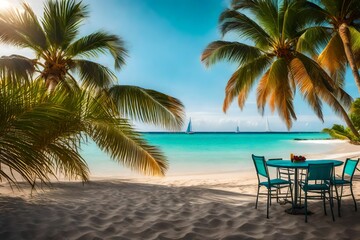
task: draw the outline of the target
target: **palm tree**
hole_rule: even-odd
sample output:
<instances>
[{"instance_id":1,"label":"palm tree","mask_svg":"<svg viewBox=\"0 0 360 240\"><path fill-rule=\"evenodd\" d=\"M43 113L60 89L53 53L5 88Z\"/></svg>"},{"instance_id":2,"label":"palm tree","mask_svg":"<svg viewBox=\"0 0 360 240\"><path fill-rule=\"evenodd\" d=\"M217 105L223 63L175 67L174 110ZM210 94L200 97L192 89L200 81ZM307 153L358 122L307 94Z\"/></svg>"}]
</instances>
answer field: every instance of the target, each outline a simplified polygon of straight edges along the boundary
<instances>
[{"instance_id":1,"label":"palm tree","mask_svg":"<svg viewBox=\"0 0 360 240\"><path fill-rule=\"evenodd\" d=\"M319 1L311 1L319 4L317 5L309 2L316 11L315 15L318 17L319 25L315 27L308 29L308 33L305 34L302 40L312 45L305 44L305 47L308 46L314 50L314 45L322 45L326 42L326 46L318 57L318 60L321 65L326 68L332 77L336 79L339 75L341 82L345 73L347 63L349 63L354 79L360 93L360 76L358 70L359 66L357 63L356 56L359 52L360 48L360 1L356 0L344 0L340 1L326 0L321 0Z\"/></svg>"},{"instance_id":2,"label":"palm tree","mask_svg":"<svg viewBox=\"0 0 360 240\"><path fill-rule=\"evenodd\" d=\"M225 10L221 15L219 21L222 34L233 33L242 39L251 40L251 44L239 42L217 41L210 43L204 51L201 59L207 67L223 59L239 65L228 81L225 91L225 98L222 111L226 112L231 102L237 97L239 107L242 109L252 87L258 82L257 91L257 107L262 115L267 102L273 112L276 108L279 115L285 122L288 129L292 127L292 121L297 119L293 102L296 88L312 108L319 119L323 121L322 104L321 100L325 102L338 114L343 117L350 128L357 133L343 107L350 106L352 100L350 96L344 92L315 61L297 49L298 40L311 22L314 10L306 5L305 1L237 0L232 0L232 9Z\"/></svg>"},{"instance_id":3,"label":"palm tree","mask_svg":"<svg viewBox=\"0 0 360 240\"><path fill-rule=\"evenodd\" d=\"M163 175L167 166L166 158L157 148L147 144L132 128L126 119L119 118L115 108L109 107L107 95L94 97L93 93L89 90L80 90L70 93L62 87L50 95L47 95L44 83L39 81L24 85L14 84L0 80L0 180L5 179L16 185L21 179L25 179L34 188L38 179L43 183L48 183L52 177L63 176L87 181L89 176L89 170L84 159L80 155L78 150L81 145L91 139L102 149L110 154L114 159L135 170L154 175Z\"/></svg>"},{"instance_id":4,"label":"palm tree","mask_svg":"<svg viewBox=\"0 0 360 240\"><path fill-rule=\"evenodd\" d=\"M33 79L43 79L50 91L54 91L59 82L70 90L79 87L96 88L107 92L113 101L117 103L122 116L162 126L171 129L179 129L183 123L183 107L180 101L167 95L155 91L134 86L115 85L116 77L108 67L87 59L102 54L110 54L114 61L114 70L119 70L124 65L127 54L123 40L117 36L101 30L85 36L79 37L79 27L88 16L88 6L79 1L73 0L63 0L57 1L49 0L45 3L43 19L39 20L29 5L23 3L23 11L12 10L0 13L0 41L17 47L31 49L36 57L32 59L18 55L4 56L0 58L0 76L17 82L21 80L26 81Z\"/></svg>"},{"instance_id":5,"label":"palm tree","mask_svg":"<svg viewBox=\"0 0 360 240\"><path fill-rule=\"evenodd\" d=\"M332 128L326 128L322 131L327 133L334 138L350 140L351 143L355 144L359 144L360 142L360 138L354 135L350 129L341 125L337 124L334 124ZM360 98L357 98L352 104L349 115L355 127L359 132L360 128Z\"/></svg>"},{"instance_id":6,"label":"palm tree","mask_svg":"<svg viewBox=\"0 0 360 240\"><path fill-rule=\"evenodd\" d=\"M135 132L129 123L128 119L135 120L157 125L172 130L180 129L183 123L184 107L180 101L170 96L156 91L135 86L117 85L115 74L108 67L87 59L102 54L108 54L113 58L115 70L119 70L124 65L127 54L123 40L119 37L101 30L85 36L79 36L79 28L83 21L88 15L88 6L84 5L81 1L69 0L52 1L48 0L45 4L43 17L39 20L29 5L23 3L23 11L12 10L0 13L0 42L32 50L35 57L31 59L27 57L18 55L4 56L0 58L0 79L10 85L23 87L32 82L43 81L49 94L42 93L45 99L51 99L58 96L57 91L69 98L75 97L81 92L87 92L82 98L86 105L91 104L96 98L99 103L88 109L90 113L81 108L71 109L75 112L71 116L86 116L86 130L82 129L100 148L110 154L112 158L124 164L145 174L164 175L167 165L166 159L156 147L148 145L141 135ZM113 117L109 125L101 120L103 113L106 118ZM95 106L101 108L97 119ZM68 90L65 94L63 89ZM43 114L47 113L44 109ZM50 130L49 135L53 134Z\"/></svg>"}]
</instances>

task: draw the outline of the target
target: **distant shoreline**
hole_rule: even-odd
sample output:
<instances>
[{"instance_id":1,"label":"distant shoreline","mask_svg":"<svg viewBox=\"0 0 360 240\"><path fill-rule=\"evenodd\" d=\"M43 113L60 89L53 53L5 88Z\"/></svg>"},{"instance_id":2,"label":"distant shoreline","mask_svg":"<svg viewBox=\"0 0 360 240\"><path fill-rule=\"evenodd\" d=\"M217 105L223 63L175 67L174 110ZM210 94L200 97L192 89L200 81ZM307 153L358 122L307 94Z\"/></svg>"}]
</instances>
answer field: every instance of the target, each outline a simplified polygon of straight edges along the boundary
<instances>
[{"instance_id":1,"label":"distant shoreline","mask_svg":"<svg viewBox=\"0 0 360 240\"><path fill-rule=\"evenodd\" d=\"M310 139L302 138L294 138L293 140L297 141L301 141L316 140L336 140L333 138L314 138Z\"/></svg>"}]
</instances>

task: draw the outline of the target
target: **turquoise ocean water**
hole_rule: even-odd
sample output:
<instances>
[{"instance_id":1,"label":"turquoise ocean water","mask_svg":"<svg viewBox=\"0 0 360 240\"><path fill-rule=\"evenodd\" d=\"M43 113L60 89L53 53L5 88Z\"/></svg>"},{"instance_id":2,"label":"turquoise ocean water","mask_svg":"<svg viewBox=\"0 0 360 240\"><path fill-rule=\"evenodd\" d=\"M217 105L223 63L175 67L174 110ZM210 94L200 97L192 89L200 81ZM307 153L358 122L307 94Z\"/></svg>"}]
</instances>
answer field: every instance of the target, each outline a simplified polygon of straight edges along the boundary
<instances>
[{"instance_id":1,"label":"turquoise ocean water","mask_svg":"<svg viewBox=\"0 0 360 240\"><path fill-rule=\"evenodd\" d=\"M288 158L291 152L297 155L318 154L324 153L336 147L336 143L331 143L325 144L293 140L296 139L325 139L330 137L325 133L241 133L237 134L233 133L197 133L189 135L182 133L144 133L145 138L153 145L160 147L169 160L170 167L167 175L210 173L233 171L244 171L253 167L251 156L252 153L265 156L269 158L279 157ZM110 157L100 151L94 143L83 147L82 154L85 160L88 162L92 176L105 176L118 177L130 175L134 175L129 170L110 159Z\"/></svg>"}]
</instances>

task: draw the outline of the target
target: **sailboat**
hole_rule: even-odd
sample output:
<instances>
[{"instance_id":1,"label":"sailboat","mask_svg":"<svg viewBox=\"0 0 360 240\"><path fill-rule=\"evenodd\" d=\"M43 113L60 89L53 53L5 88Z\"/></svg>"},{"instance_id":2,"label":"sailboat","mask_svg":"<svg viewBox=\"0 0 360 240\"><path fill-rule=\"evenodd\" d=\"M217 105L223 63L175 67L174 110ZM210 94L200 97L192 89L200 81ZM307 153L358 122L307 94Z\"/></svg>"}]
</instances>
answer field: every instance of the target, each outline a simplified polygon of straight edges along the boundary
<instances>
[{"instance_id":1,"label":"sailboat","mask_svg":"<svg viewBox=\"0 0 360 240\"><path fill-rule=\"evenodd\" d=\"M192 130L192 125L191 118L190 118L187 128L185 132L187 134L193 134L194 132Z\"/></svg>"},{"instance_id":2,"label":"sailboat","mask_svg":"<svg viewBox=\"0 0 360 240\"><path fill-rule=\"evenodd\" d=\"M240 130L238 125L235 132L236 133L240 133Z\"/></svg>"},{"instance_id":3,"label":"sailboat","mask_svg":"<svg viewBox=\"0 0 360 240\"><path fill-rule=\"evenodd\" d=\"M269 125L268 118L266 118L266 132L271 132Z\"/></svg>"}]
</instances>

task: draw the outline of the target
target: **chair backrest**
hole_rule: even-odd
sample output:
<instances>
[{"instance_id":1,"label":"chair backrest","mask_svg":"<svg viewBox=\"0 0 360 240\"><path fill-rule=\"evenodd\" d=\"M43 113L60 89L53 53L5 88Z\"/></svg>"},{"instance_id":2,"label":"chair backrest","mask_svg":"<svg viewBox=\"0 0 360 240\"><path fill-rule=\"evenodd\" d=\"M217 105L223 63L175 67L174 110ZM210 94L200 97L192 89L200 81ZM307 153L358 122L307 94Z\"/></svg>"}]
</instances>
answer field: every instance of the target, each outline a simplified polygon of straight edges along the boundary
<instances>
[{"instance_id":1,"label":"chair backrest","mask_svg":"<svg viewBox=\"0 0 360 240\"><path fill-rule=\"evenodd\" d=\"M331 179L333 175L333 167L334 167L333 163L327 163L323 164L309 164L308 167L307 180L331 180Z\"/></svg>"},{"instance_id":2,"label":"chair backrest","mask_svg":"<svg viewBox=\"0 0 360 240\"><path fill-rule=\"evenodd\" d=\"M347 158L349 159L346 159L345 165L343 171L343 177L342 175L343 179L345 175L349 175L351 180L353 176L357 167L359 160L360 159L355 160L351 159Z\"/></svg>"},{"instance_id":3,"label":"chair backrest","mask_svg":"<svg viewBox=\"0 0 360 240\"><path fill-rule=\"evenodd\" d=\"M269 177L266 163L265 158L264 156L256 156L253 154L252 153L252 157L256 170L257 174L267 178Z\"/></svg>"}]
</instances>

